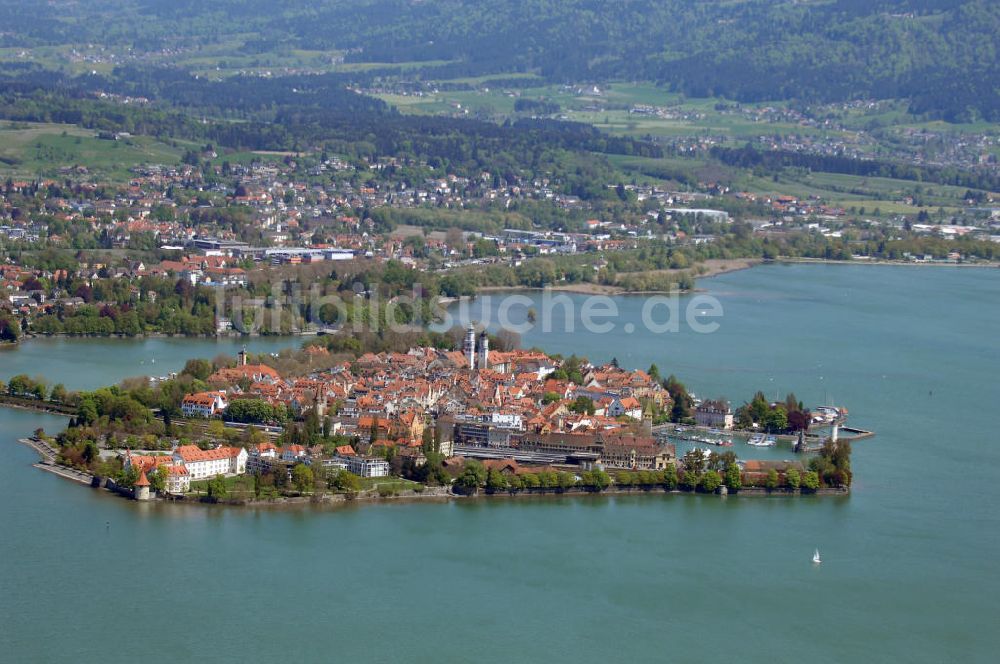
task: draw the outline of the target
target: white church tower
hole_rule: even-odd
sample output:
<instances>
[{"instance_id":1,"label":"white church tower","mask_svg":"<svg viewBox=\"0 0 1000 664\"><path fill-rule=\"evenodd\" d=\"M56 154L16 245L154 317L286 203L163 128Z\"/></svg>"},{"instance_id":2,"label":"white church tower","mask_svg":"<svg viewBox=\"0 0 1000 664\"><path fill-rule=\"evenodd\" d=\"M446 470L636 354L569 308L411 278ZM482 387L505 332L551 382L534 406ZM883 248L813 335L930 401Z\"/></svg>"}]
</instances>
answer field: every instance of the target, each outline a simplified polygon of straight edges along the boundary
<instances>
[{"instance_id":1,"label":"white church tower","mask_svg":"<svg viewBox=\"0 0 1000 664\"><path fill-rule=\"evenodd\" d=\"M476 336L474 324L470 323L467 330L463 349L468 362L468 367L471 371L475 369L476 355Z\"/></svg>"},{"instance_id":2,"label":"white church tower","mask_svg":"<svg viewBox=\"0 0 1000 664\"><path fill-rule=\"evenodd\" d=\"M481 369L489 369L489 339L485 329L479 334L478 347L478 367Z\"/></svg>"}]
</instances>

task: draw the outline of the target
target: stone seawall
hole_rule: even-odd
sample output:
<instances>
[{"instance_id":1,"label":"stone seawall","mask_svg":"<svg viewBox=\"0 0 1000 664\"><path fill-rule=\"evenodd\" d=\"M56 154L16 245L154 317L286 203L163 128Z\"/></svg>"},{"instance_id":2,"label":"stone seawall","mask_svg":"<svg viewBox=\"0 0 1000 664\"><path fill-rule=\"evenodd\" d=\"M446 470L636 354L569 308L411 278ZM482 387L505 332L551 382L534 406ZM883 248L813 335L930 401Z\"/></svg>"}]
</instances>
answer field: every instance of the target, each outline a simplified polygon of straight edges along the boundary
<instances>
[{"instance_id":1,"label":"stone seawall","mask_svg":"<svg viewBox=\"0 0 1000 664\"><path fill-rule=\"evenodd\" d=\"M722 498L723 494L712 494L674 490L668 491L661 487L653 487L648 489L610 487L602 491L595 491L582 487L574 487L563 490L553 489L526 489L521 491L489 493L482 490L469 494L455 492L448 487L428 487L422 491L405 491L390 495L382 495L373 490L352 494L323 494L319 496L304 496L282 497L271 500L251 500L211 501L182 496L167 496L167 500L174 502L220 506L263 508L327 507L398 502L493 500L536 498L623 496L675 496L693 495ZM784 498L818 496L849 496L849 488L821 488L814 492L793 491L785 489L770 490L763 488L751 487L728 493L729 497L737 498L741 496L764 497L770 496Z\"/></svg>"}]
</instances>

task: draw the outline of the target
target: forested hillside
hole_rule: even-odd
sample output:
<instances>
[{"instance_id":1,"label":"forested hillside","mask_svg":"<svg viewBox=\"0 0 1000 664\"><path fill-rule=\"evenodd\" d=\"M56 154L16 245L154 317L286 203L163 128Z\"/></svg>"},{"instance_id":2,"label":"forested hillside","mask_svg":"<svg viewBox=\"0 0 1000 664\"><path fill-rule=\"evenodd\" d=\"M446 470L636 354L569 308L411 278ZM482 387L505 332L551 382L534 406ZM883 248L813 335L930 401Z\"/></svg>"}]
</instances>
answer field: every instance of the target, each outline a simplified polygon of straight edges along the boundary
<instances>
[{"instance_id":1,"label":"forested hillside","mask_svg":"<svg viewBox=\"0 0 1000 664\"><path fill-rule=\"evenodd\" d=\"M91 0L85 3L56 0L43 4L18 0L0 0L0 16L5 26L0 45L10 47L96 43L138 53L182 49L233 39L238 53L251 54L284 49L339 50L348 63L429 63L452 76L532 71L554 81L629 79L653 80L693 96L722 96L745 101L784 99L831 101L855 98L911 98L914 110L953 120L1000 119L1000 3L989 0L701 0L495 0L489 3L469 0L223 0Z\"/></svg>"}]
</instances>

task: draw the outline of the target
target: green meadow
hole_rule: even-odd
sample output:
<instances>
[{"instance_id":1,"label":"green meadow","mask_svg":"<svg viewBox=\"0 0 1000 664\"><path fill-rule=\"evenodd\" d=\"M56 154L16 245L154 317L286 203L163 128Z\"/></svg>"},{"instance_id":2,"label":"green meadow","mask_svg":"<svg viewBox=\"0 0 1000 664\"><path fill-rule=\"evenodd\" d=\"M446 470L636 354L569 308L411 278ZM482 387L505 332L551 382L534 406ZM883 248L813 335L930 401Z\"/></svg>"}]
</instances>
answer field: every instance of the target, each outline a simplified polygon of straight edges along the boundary
<instances>
[{"instance_id":1,"label":"green meadow","mask_svg":"<svg viewBox=\"0 0 1000 664\"><path fill-rule=\"evenodd\" d=\"M55 177L69 169L83 173L83 168L96 179L102 178L118 181L129 178L129 169L140 164L178 164L185 147L175 147L145 136L122 137L118 140L97 138L97 132L70 125L0 122L0 173L8 176L31 177Z\"/></svg>"}]
</instances>

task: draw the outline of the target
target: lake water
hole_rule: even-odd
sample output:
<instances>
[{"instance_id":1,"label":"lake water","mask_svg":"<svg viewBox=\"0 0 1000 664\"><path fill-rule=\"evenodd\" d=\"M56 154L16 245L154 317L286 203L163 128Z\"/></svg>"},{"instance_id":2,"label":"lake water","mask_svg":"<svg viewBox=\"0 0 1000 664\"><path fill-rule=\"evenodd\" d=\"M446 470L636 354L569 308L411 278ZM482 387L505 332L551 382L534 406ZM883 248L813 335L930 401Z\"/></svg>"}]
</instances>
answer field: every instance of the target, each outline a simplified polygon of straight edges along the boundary
<instances>
[{"instance_id":1,"label":"lake water","mask_svg":"<svg viewBox=\"0 0 1000 664\"><path fill-rule=\"evenodd\" d=\"M289 347L299 347L303 340L299 337L200 338L160 337L121 339L60 337L30 339L15 347L0 348L0 380L6 380L15 375L44 376L50 385L61 382L70 390L90 389L116 383L126 377L146 375L161 376L181 370L187 360L196 357L211 359L220 354L234 356L245 346L250 353L273 353Z\"/></svg>"},{"instance_id":2,"label":"lake water","mask_svg":"<svg viewBox=\"0 0 1000 664\"><path fill-rule=\"evenodd\" d=\"M850 497L786 499L686 496L497 500L460 504L399 504L313 512L136 505L29 468L35 455L13 440L39 426L56 431L60 418L0 409L0 654L1 661L187 661L211 653L213 661L683 661L727 659L750 661L994 661L998 635L1000 517L994 487L999 458L993 414L1000 399L1000 271L852 266L766 266L701 282L725 309L715 334L589 336L527 333L524 343L644 368L652 361L685 380L699 395L725 394L739 403L756 389L793 391L809 404L831 401L850 408L852 422L878 431L878 437L855 445L855 489ZM75 341L63 353L38 353L30 372L54 376L74 373ZM113 374L119 341L82 342L79 354L103 355ZM619 297L624 322L641 308L641 300ZM30 344L0 358L0 376L21 351L35 352ZM824 553L821 567L808 561L817 546ZM147 352L166 340L148 340ZM120 375L136 374L130 361Z\"/></svg>"}]
</instances>

